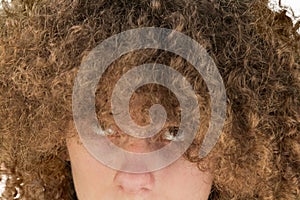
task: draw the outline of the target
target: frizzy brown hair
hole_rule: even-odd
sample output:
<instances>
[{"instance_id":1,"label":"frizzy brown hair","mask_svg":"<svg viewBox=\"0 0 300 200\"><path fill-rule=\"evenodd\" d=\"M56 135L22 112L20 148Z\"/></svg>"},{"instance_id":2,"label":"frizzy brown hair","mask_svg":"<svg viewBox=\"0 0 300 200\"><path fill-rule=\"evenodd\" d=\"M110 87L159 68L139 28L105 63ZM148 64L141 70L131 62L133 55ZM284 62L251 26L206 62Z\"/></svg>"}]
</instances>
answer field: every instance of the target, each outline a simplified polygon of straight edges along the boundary
<instances>
[{"instance_id":1,"label":"frizzy brown hair","mask_svg":"<svg viewBox=\"0 0 300 200\"><path fill-rule=\"evenodd\" d=\"M62 157L66 151L65 134L67 125L72 119L71 97L74 78L82 60L100 42L113 35L133 28L154 26L177 30L191 37L203 45L214 60L223 78L227 95L227 119L222 136L211 154L214 161L213 173L215 177L211 199L300 199L300 140L299 97L300 89L299 68L300 58L299 54L300 38L290 20L280 13L272 13L267 7L267 0L253 0L238 1L220 0L216 1L178 0L141 0L137 1L121 0L112 1L96 0L40 0L19 1L15 0L11 7L4 7L5 12L0 13L0 160L1 167L0 173L9 176L2 199L12 199L19 192L21 199L75 199L69 164ZM135 51L123 60L134 64L147 61L148 56L163 58L165 52L149 51L148 55ZM193 80L193 86L201 93L204 84L189 67L182 72ZM185 62L174 55L168 55L168 63L179 66ZM187 156L192 162L200 162L200 160Z\"/></svg>"}]
</instances>

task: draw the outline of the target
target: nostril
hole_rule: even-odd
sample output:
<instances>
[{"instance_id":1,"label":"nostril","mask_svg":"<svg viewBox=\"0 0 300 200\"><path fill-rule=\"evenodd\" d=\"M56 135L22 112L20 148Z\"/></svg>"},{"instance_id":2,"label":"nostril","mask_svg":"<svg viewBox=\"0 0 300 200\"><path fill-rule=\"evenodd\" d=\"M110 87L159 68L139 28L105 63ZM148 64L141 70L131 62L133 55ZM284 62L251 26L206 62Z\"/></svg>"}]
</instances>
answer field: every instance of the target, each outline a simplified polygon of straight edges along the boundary
<instances>
[{"instance_id":1,"label":"nostril","mask_svg":"<svg viewBox=\"0 0 300 200\"><path fill-rule=\"evenodd\" d=\"M117 186L117 187L119 191L130 194L146 193L151 191L150 189L142 187L143 188L134 188L124 187L120 185Z\"/></svg>"},{"instance_id":2,"label":"nostril","mask_svg":"<svg viewBox=\"0 0 300 200\"><path fill-rule=\"evenodd\" d=\"M127 193L135 193L148 192L152 190L154 186L154 178L152 173L142 173L138 174L122 172L118 171L114 179L114 183L118 188L121 191Z\"/></svg>"}]
</instances>

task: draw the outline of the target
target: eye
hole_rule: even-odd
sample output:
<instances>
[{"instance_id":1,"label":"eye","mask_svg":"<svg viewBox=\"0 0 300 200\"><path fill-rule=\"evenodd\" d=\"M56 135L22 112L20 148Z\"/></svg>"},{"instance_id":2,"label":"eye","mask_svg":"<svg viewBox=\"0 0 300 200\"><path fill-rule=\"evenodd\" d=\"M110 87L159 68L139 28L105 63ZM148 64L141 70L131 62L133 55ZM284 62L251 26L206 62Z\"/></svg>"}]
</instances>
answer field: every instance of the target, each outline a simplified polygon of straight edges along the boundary
<instances>
[{"instance_id":1,"label":"eye","mask_svg":"<svg viewBox=\"0 0 300 200\"><path fill-rule=\"evenodd\" d=\"M94 128L94 132L99 135L104 136L110 136L116 133L116 132L111 126L107 128L103 128L103 126L99 126L98 124L98 126Z\"/></svg>"},{"instance_id":2,"label":"eye","mask_svg":"<svg viewBox=\"0 0 300 200\"><path fill-rule=\"evenodd\" d=\"M182 141L184 140L184 136L182 131L179 131L179 127L178 127L172 126L174 127L170 127L166 130L168 131L165 131L163 136L164 138L165 139L171 141Z\"/></svg>"}]
</instances>

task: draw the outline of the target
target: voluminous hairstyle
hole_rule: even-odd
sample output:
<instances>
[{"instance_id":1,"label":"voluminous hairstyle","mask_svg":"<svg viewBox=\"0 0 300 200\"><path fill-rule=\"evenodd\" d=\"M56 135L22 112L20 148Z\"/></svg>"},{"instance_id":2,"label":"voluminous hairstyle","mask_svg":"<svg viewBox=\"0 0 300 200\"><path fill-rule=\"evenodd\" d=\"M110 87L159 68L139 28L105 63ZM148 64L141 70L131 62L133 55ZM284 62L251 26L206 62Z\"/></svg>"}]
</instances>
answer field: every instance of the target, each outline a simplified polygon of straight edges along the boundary
<instances>
[{"instance_id":1,"label":"voluminous hairstyle","mask_svg":"<svg viewBox=\"0 0 300 200\"><path fill-rule=\"evenodd\" d=\"M72 90L76 74L81 63L90 51L108 37L130 29L144 27L157 27L173 29L183 33L200 43L214 60L224 81L227 97L227 117L223 132L217 144L209 156L214 163L208 166L214 175L214 179L211 199L280 199L285 200L300 199L300 140L299 99L300 89L299 68L300 58L299 54L300 38L290 19L284 13L274 13L268 9L267 0L184 0L41 0L14 0L11 5L4 3L0 15L0 175L7 175L6 188L1 199L76 199L70 171L70 164L63 159L66 152L66 130L72 118ZM196 71L183 59L167 52L149 49L144 52L140 51L131 52L120 59L113 65L131 67L143 63L156 61L172 66L186 76L200 96L199 101L206 102L210 100L204 82ZM121 74L106 73L110 75L103 78L99 91L108 96L114 82ZM192 162L201 163L201 159L195 158L191 149L185 157ZM200 110L209 114L207 106L202 106ZM98 106L96 111L100 113L105 110ZM194 147L198 148L201 143L194 142ZM102 100L98 104L105 103L107 99Z\"/></svg>"}]
</instances>

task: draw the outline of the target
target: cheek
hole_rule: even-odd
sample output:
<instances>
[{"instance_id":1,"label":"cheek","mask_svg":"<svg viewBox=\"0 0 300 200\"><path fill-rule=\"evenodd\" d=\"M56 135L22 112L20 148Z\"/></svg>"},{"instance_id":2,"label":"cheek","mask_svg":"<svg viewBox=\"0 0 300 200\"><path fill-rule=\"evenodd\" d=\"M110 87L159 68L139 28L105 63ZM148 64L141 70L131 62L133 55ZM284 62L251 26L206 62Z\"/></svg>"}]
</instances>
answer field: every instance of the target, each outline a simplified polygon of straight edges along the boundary
<instances>
[{"instance_id":1,"label":"cheek","mask_svg":"<svg viewBox=\"0 0 300 200\"><path fill-rule=\"evenodd\" d=\"M79 199L99 199L108 189L112 187L112 182L114 175L114 171L101 164L96 160L87 152L83 146L78 143L76 139L70 139L67 143L69 153L70 157L73 179L76 190L77 195Z\"/></svg>"},{"instance_id":2,"label":"cheek","mask_svg":"<svg viewBox=\"0 0 300 200\"><path fill-rule=\"evenodd\" d=\"M210 193L211 188L213 180L213 175L208 172L203 172L198 169L196 165L189 162L181 158L171 165L164 169L158 172L158 177L161 177L161 180L163 188L161 189L170 191L171 197L170 199L178 199L203 200L207 200Z\"/></svg>"},{"instance_id":3,"label":"cheek","mask_svg":"<svg viewBox=\"0 0 300 200\"><path fill-rule=\"evenodd\" d=\"M154 179L154 186L149 198L144 199L179 200L186 199L191 200L207 200L210 192L213 178L211 174L207 172L203 172L198 169L196 165L189 162L182 158L181 158L169 166L158 171L152 172ZM77 139L69 139L67 142L71 163L73 177L77 195L80 200L89 199L87 200L106 199L113 200L123 198L124 200L124 194L117 193L116 184L113 182L115 177L118 172L103 165L91 156L81 144L78 144ZM129 199L136 199L134 198L128 198Z\"/></svg>"}]
</instances>

